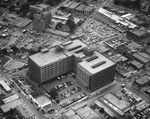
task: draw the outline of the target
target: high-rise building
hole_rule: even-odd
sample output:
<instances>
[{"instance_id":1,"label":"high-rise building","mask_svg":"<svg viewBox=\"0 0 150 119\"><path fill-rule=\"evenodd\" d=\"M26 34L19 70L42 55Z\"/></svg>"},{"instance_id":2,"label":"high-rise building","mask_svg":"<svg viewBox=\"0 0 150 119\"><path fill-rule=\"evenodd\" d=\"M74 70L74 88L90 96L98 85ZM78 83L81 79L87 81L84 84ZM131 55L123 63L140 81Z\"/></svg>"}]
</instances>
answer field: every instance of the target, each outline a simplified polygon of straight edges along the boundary
<instances>
[{"instance_id":1,"label":"high-rise building","mask_svg":"<svg viewBox=\"0 0 150 119\"><path fill-rule=\"evenodd\" d=\"M32 80L36 81L39 84L43 83L64 74L68 73L69 71L73 71L77 72L76 74L77 78L81 83L83 85L93 91L106 85L114 81L115 70L116 64L107 58L96 51L94 51L86 46L86 44L85 44L79 40L73 40L75 41L70 41L57 46L50 49L46 52L41 52L33 55L29 57L28 61L29 69L29 76L30 74Z\"/></svg>"},{"instance_id":2,"label":"high-rise building","mask_svg":"<svg viewBox=\"0 0 150 119\"><path fill-rule=\"evenodd\" d=\"M47 12L39 13L34 14L33 26L33 30L40 31L44 31L48 26L49 23L50 25L51 19L51 14L48 10Z\"/></svg>"},{"instance_id":3,"label":"high-rise building","mask_svg":"<svg viewBox=\"0 0 150 119\"><path fill-rule=\"evenodd\" d=\"M30 6L30 10L33 12L35 12L34 16L33 25L33 30L39 31L43 31L47 28L48 24L52 23L51 22L51 19L50 6L45 4L41 4L37 5L32 5Z\"/></svg>"},{"instance_id":4,"label":"high-rise building","mask_svg":"<svg viewBox=\"0 0 150 119\"><path fill-rule=\"evenodd\" d=\"M93 56L86 59L84 61L77 64L77 76L76 76L77 78L81 83L83 85L89 89L89 90L94 91L114 81L115 70L116 66L115 63L110 60L99 53L95 51L94 55Z\"/></svg>"}]
</instances>

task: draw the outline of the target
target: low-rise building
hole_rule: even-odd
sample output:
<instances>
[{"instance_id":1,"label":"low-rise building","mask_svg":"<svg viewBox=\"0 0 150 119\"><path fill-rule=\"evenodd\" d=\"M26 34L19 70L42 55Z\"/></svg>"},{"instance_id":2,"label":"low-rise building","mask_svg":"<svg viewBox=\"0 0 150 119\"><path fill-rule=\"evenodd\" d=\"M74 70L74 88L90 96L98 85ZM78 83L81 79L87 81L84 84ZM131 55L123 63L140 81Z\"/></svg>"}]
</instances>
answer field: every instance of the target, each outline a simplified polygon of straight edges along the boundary
<instances>
[{"instance_id":1,"label":"low-rise building","mask_svg":"<svg viewBox=\"0 0 150 119\"><path fill-rule=\"evenodd\" d=\"M135 29L127 31L127 38L129 38L129 39L138 41L141 40L148 40L150 37L150 32L148 32L148 30L144 28L140 29Z\"/></svg>"},{"instance_id":2,"label":"low-rise building","mask_svg":"<svg viewBox=\"0 0 150 119\"><path fill-rule=\"evenodd\" d=\"M139 70L143 68L143 64L142 64L139 62L135 60L130 61L129 63L134 69Z\"/></svg>"},{"instance_id":3,"label":"low-rise building","mask_svg":"<svg viewBox=\"0 0 150 119\"><path fill-rule=\"evenodd\" d=\"M84 8L85 10L86 6L87 5L81 4L75 8L76 11L80 13L84 13Z\"/></svg>"},{"instance_id":4,"label":"low-rise building","mask_svg":"<svg viewBox=\"0 0 150 119\"><path fill-rule=\"evenodd\" d=\"M82 3L78 2L73 2L69 7L68 5L68 10L74 12L76 7L80 5Z\"/></svg>"},{"instance_id":5,"label":"low-rise building","mask_svg":"<svg viewBox=\"0 0 150 119\"><path fill-rule=\"evenodd\" d=\"M20 98L19 97L17 94L15 94L11 96L2 100L5 104L15 100Z\"/></svg>"},{"instance_id":6,"label":"low-rise building","mask_svg":"<svg viewBox=\"0 0 150 119\"><path fill-rule=\"evenodd\" d=\"M11 92L11 88L9 86L4 80L0 79L0 86L2 86L6 92Z\"/></svg>"},{"instance_id":7,"label":"low-rise building","mask_svg":"<svg viewBox=\"0 0 150 119\"><path fill-rule=\"evenodd\" d=\"M44 111L44 113L46 113L51 109L52 105L51 101L48 97L44 96L40 96L32 99L35 104L38 104L36 105L40 108L39 109Z\"/></svg>"},{"instance_id":8,"label":"low-rise building","mask_svg":"<svg viewBox=\"0 0 150 119\"><path fill-rule=\"evenodd\" d=\"M131 22L132 22L139 26L143 26L147 23L145 21L137 17L133 18L131 18Z\"/></svg>"},{"instance_id":9,"label":"low-rise building","mask_svg":"<svg viewBox=\"0 0 150 119\"><path fill-rule=\"evenodd\" d=\"M22 100L21 99L17 99L17 100L12 101L8 103L1 105L0 107L3 112L4 113L8 112L10 109L14 109L18 106L23 104Z\"/></svg>"},{"instance_id":10,"label":"low-rise building","mask_svg":"<svg viewBox=\"0 0 150 119\"><path fill-rule=\"evenodd\" d=\"M94 10L94 7L92 6L87 6L84 10L84 14L86 15L90 15Z\"/></svg>"},{"instance_id":11,"label":"low-rise building","mask_svg":"<svg viewBox=\"0 0 150 119\"><path fill-rule=\"evenodd\" d=\"M148 69L150 65L150 61L149 57L150 55L148 55L145 51L144 55L142 52L135 52L135 53L131 51L129 51L125 54L126 56L127 57L132 60L135 60L141 63L142 65L143 63L144 68L147 69Z\"/></svg>"},{"instance_id":12,"label":"low-rise building","mask_svg":"<svg viewBox=\"0 0 150 119\"><path fill-rule=\"evenodd\" d=\"M27 104L24 104L20 105L16 107L16 111L21 118L26 119L36 119L35 115L28 105Z\"/></svg>"},{"instance_id":13,"label":"low-rise building","mask_svg":"<svg viewBox=\"0 0 150 119\"><path fill-rule=\"evenodd\" d=\"M150 84L150 76L149 75L145 75L135 80L134 82L137 86L142 87L146 86L146 85Z\"/></svg>"}]
</instances>

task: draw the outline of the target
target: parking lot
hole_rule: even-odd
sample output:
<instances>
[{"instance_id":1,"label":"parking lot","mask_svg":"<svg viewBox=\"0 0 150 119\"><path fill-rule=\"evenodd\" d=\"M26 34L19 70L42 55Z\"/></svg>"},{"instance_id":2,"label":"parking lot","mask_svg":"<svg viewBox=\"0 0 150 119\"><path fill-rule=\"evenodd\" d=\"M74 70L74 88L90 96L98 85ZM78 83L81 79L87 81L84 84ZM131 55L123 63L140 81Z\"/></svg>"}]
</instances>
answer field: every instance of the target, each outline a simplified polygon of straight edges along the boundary
<instances>
[{"instance_id":1,"label":"parking lot","mask_svg":"<svg viewBox=\"0 0 150 119\"><path fill-rule=\"evenodd\" d=\"M91 44L101 41L102 41L111 37L119 35L117 33L117 32L103 24L102 22L99 22L91 18L91 19L88 20L75 34L75 35L80 36L84 36L80 39L85 43L89 45L90 44Z\"/></svg>"},{"instance_id":2,"label":"parking lot","mask_svg":"<svg viewBox=\"0 0 150 119\"><path fill-rule=\"evenodd\" d=\"M56 79L56 80L49 82L51 83L44 84L42 87L47 91L45 92L49 92L54 89L58 92L59 101L60 101L59 103L61 107L66 107L79 100L84 97L89 95L90 93L83 88L73 77L70 77L70 75L67 76L60 79Z\"/></svg>"}]
</instances>

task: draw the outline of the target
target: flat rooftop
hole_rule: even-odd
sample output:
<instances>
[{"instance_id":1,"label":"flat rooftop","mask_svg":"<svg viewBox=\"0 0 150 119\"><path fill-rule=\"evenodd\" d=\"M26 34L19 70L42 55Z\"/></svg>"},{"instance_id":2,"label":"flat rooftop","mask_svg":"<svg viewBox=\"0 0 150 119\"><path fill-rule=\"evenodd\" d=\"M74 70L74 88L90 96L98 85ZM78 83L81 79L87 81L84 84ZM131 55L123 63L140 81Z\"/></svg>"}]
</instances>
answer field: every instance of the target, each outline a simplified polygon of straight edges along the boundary
<instances>
[{"instance_id":1,"label":"flat rooftop","mask_svg":"<svg viewBox=\"0 0 150 119\"><path fill-rule=\"evenodd\" d=\"M89 12L93 10L95 8L92 6L88 6L83 10Z\"/></svg>"},{"instance_id":2,"label":"flat rooftop","mask_svg":"<svg viewBox=\"0 0 150 119\"><path fill-rule=\"evenodd\" d=\"M9 103L7 103L5 104L0 107L1 109L4 113L7 112L12 108L13 109L17 107L18 106L23 104L22 100L18 99L13 101Z\"/></svg>"},{"instance_id":3,"label":"flat rooftop","mask_svg":"<svg viewBox=\"0 0 150 119\"><path fill-rule=\"evenodd\" d=\"M76 2L73 3L67 8L74 9L79 5L82 3L78 2L78 3Z\"/></svg>"},{"instance_id":4,"label":"flat rooftop","mask_svg":"<svg viewBox=\"0 0 150 119\"><path fill-rule=\"evenodd\" d=\"M150 82L150 76L149 75L145 75L135 80L136 83L142 86L143 85L149 82Z\"/></svg>"},{"instance_id":5,"label":"flat rooftop","mask_svg":"<svg viewBox=\"0 0 150 119\"><path fill-rule=\"evenodd\" d=\"M103 97L114 105L121 110L123 110L128 107L130 106L130 104L124 100L120 100L112 94L111 93L107 94Z\"/></svg>"},{"instance_id":6,"label":"flat rooftop","mask_svg":"<svg viewBox=\"0 0 150 119\"><path fill-rule=\"evenodd\" d=\"M118 16L111 12L106 10L106 9L101 8L97 11L100 13L108 17L113 20L117 23L119 23L130 28L134 28L138 26L134 24L125 19L120 17L121 16Z\"/></svg>"},{"instance_id":7,"label":"flat rooftop","mask_svg":"<svg viewBox=\"0 0 150 119\"><path fill-rule=\"evenodd\" d=\"M47 106L47 105L51 104L51 100L44 96L39 96L41 97L37 97L36 100L38 104L40 104L41 107Z\"/></svg>"},{"instance_id":8,"label":"flat rooftop","mask_svg":"<svg viewBox=\"0 0 150 119\"><path fill-rule=\"evenodd\" d=\"M13 95L7 98L3 99L3 101L5 104L15 100L19 98L20 97L16 94Z\"/></svg>"},{"instance_id":9,"label":"flat rooftop","mask_svg":"<svg viewBox=\"0 0 150 119\"><path fill-rule=\"evenodd\" d=\"M141 46L141 45L135 42L130 42L132 43L126 44L126 47L132 50L137 49L143 46Z\"/></svg>"},{"instance_id":10,"label":"flat rooftop","mask_svg":"<svg viewBox=\"0 0 150 119\"><path fill-rule=\"evenodd\" d=\"M29 58L33 60L38 66L42 67L43 66L47 66L45 65L58 61L56 60L60 60L63 59L67 57L63 52L58 52L55 47L50 49L49 50L49 51L44 53L40 52L36 54L29 56Z\"/></svg>"},{"instance_id":11,"label":"flat rooftop","mask_svg":"<svg viewBox=\"0 0 150 119\"><path fill-rule=\"evenodd\" d=\"M72 54L76 54L75 52L80 49L84 47L86 47L86 45L82 42L79 40L75 40L72 42L67 42L60 44L65 48L61 51L58 51L56 47L49 49L49 51L47 52L43 52L45 53L40 52L36 54L29 56L30 59L35 62L38 66L43 67L41 66L45 66L49 64L57 61L68 57L74 55ZM77 54L78 56L83 55L83 53L79 53ZM78 47L75 46L82 46L77 48Z\"/></svg>"},{"instance_id":12,"label":"flat rooftop","mask_svg":"<svg viewBox=\"0 0 150 119\"><path fill-rule=\"evenodd\" d=\"M77 110L77 114L81 116L79 117L82 117L84 119L102 119L99 115L90 108L87 106L82 108L81 108Z\"/></svg>"},{"instance_id":13,"label":"flat rooftop","mask_svg":"<svg viewBox=\"0 0 150 119\"><path fill-rule=\"evenodd\" d=\"M41 67L44 66L49 65L47 64L53 63L66 58L68 57L75 56L77 58L82 59L82 62L80 63L79 64L86 69L91 73L93 74L94 73L99 72L99 71L109 67L113 65L115 65L115 63L107 58L96 51L93 52L95 53L91 56L89 56L85 55L84 50L85 46L86 47L88 46L81 41L79 40L73 40L75 41L70 41L63 43L59 46L57 46L53 48L49 49L50 50L44 53L41 52L33 55L29 57L32 61L34 61L37 65ZM57 47L62 48L64 49L58 50ZM90 59L89 60L89 61L86 60ZM95 57L97 58L94 58Z\"/></svg>"},{"instance_id":14,"label":"flat rooftop","mask_svg":"<svg viewBox=\"0 0 150 119\"><path fill-rule=\"evenodd\" d=\"M137 53L134 53L133 56L137 58L137 59L143 63L145 63L149 62L149 60Z\"/></svg>"},{"instance_id":15,"label":"flat rooftop","mask_svg":"<svg viewBox=\"0 0 150 119\"><path fill-rule=\"evenodd\" d=\"M138 54L147 59L150 60L150 55L148 53L144 52L138 52Z\"/></svg>"},{"instance_id":16,"label":"flat rooftop","mask_svg":"<svg viewBox=\"0 0 150 119\"><path fill-rule=\"evenodd\" d=\"M131 32L136 35L140 37L141 36L142 36L146 34L150 34L150 33L147 33L149 32L145 29L134 29L129 32Z\"/></svg>"},{"instance_id":17,"label":"flat rooftop","mask_svg":"<svg viewBox=\"0 0 150 119\"><path fill-rule=\"evenodd\" d=\"M26 119L31 117L35 115L32 111L28 105L24 104L22 105L21 105L17 107L16 108L16 109L20 116L21 116Z\"/></svg>"},{"instance_id":18,"label":"flat rooftop","mask_svg":"<svg viewBox=\"0 0 150 119\"><path fill-rule=\"evenodd\" d=\"M92 74L94 74L107 68L111 66L115 65L115 63L104 56L96 51L95 51L93 56L91 57L97 56L97 58L93 60L88 62L87 59L89 58L87 58L83 61L78 64L83 67Z\"/></svg>"},{"instance_id":19,"label":"flat rooftop","mask_svg":"<svg viewBox=\"0 0 150 119\"><path fill-rule=\"evenodd\" d=\"M83 10L87 7L83 4L81 4L75 8L77 11L82 11L80 12L85 11Z\"/></svg>"},{"instance_id":20,"label":"flat rooftop","mask_svg":"<svg viewBox=\"0 0 150 119\"><path fill-rule=\"evenodd\" d=\"M86 47L87 45L82 42L79 40L75 40L72 42L68 42L61 44L65 46L65 48L63 52L65 53L63 54L66 54L68 56L72 56L73 54L77 57L81 57L80 56L82 57L84 55L83 52L78 52L78 53L76 52ZM67 46L67 44L68 44L68 45Z\"/></svg>"},{"instance_id":21,"label":"flat rooftop","mask_svg":"<svg viewBox=\"0 0 150 119\"><path fill-rule=\"evenodd\" d=\"M69 119L81 119L79 115L76 115L74 111L72 110L70 110L64 113L64 115Z\"/></svg>"},{"instance_id":22,"label":"flat rooftop","mask_svg":"<svg viewBox=\"0 0 150 119\"><path fill-rule=\"evenodd\" d=\"M67 8L68 7L74 2L72 1L67 1L67 2L62 5L62 6Z\"/></svg>"}]
</instances>

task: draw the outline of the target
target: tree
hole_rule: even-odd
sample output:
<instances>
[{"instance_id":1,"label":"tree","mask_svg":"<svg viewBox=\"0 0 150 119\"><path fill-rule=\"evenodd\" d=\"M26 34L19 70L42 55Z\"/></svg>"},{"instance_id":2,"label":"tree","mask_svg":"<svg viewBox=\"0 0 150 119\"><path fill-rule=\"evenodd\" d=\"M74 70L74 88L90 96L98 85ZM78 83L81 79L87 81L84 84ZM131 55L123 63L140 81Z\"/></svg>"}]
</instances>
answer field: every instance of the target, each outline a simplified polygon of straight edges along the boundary
<instances>
[{"instance_id":1,"label":"tree","mask_svg":"<svg viewBox=\"0 0 150 119\"><path fill-rule=\"evenodd\" d=\"M41 46L39 46L37 52L40 52L43 47Z\"/></svg>"},{"instance_id":2,"label":"tree","mask_svg":"<svg viewBox=\"0 0 150 119\"><path fill-rule=\"evenodd\" d=\"M49 0L45 2L47 3L45 4L48 4L52 6L58 5L62 0Z\"/></svg>"},{"instance_id":3,"label":"tree","mask_svg":"<svg viewBox=\"0 0 150 119\"><path fill-rule=\"evenodd\" d=\"M113 0L114 4L118 5L119 3L120 5L120 1L118 0Z\"/></svg>"},{"instance_id":4,"label":"tree","mask_svg":"<svg viewBox=\"0 0 150 119\"><path fill-rule=\"evenodd\" d=\"M18 7L20 4L19 0L16 4Z\"/></svg>"},{"instance_id":5,"label":"tree","mask_svg":"<svg viewBox=\"0 0 150 119\"><path fill-rule=\"evenodd\" d=\"M29 51L30 55L32 55L36 53L37 53L37 51L31 48Z\"/></svg>"},{"instance_id":6,"label":"tree","mask_svg":"<svg viewBox=\"0 0 150 119\"><path fill-rule=\"evenodd\" d=\"M29 10L29 3L25 3L21 6L20 11Z\"/></svg>"},{"instance_id":7,"label":"tree","mask_svg":"<svg viewBox=\"0 0 150 119\"><path fill-rule=\"evenodd\" d=\"M114 116L112 117L110 118L112 119L119 119L115 116Z\"/></svg>"},{"instance_id":8,"label":"tree","mask_svg":"<svg viewBox=\"0 0 150 119\"><path fill-rule=\"evenodd\" d=\"M14 45L10 48L12 49L14 53L16 53L20 50Z\"/></svg>"},{"instance_id":9,"label":"tree","mask_svg":"<svg viewBox=\"0 0 150 119\"><path fill-rule=\"evenodd\" d=\"M58 99L58 94L56 90L55 89L51 89L50 93L49 93L54 100Z\"/></svg>"},{"instance_id":10,"label":"tree","mask_svg":"<svg viewBox=\"0 0 150 119\"><path fill-rule=\"evenodd\" d=\"M16 119L14 116L10 115L9 115L5 118L8 119Z\"/></svg>"},{"instance_id":11,"label":"tree","mask_svg":"<svg viewBox=\"0 0 150 119\"><path fill-rule=\"evenodd\" d=\"M55 26L55 29L61 29L63 24L60 22Z\"/></svg>"},{"instance_id":12,"label":"tree","mask_svg":"<svg viewBox=\"0 0 150 119\"><path fill-rule=\"evenodd\" d=\"M66 23L66 26L67 24L70 28L70 32L74 32L72 31L74 30L76 26L74 20L73 20L69 18Z\"/></svg>"},{"instance_id":13,"label":"tree","mask_svg":"<svg viewBox=\"0 0 150 119\"><path fill-rule=\"evenodd\" d=\"M60 9L62 11L66 9L65 7L61 6Z\"/></svg>"},{"instance_id":14,"label":"tree","mask_svg":"<svg viewBox=\"0 0 150 119\"><path fill-rule=\"evenodd\" d=\"M26 51L25 47L21 47L20 50L20 51L25 52Z\"/></svg>"},{"instance_id":15,"label":"tree","mask_svg":"<svg viewBox=\"0 0 150 119\"><path fill-rule=\"evenodd\" d=\"M3 49L2 50L3 54L6 55L7 53L7 49L5 48Z\"/></svg>"},{"instance_id":16,"label":"tree","mask_svg":"<svg viewBox=\"0 0 150 119\"><path fill-rule=\"evenodd\" d=\"M105 112L104 108L101 107L99 111L100 113L104 113Z\"/></svg>"}]
</instances>

